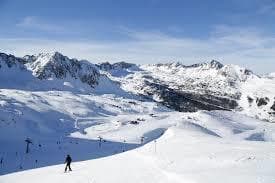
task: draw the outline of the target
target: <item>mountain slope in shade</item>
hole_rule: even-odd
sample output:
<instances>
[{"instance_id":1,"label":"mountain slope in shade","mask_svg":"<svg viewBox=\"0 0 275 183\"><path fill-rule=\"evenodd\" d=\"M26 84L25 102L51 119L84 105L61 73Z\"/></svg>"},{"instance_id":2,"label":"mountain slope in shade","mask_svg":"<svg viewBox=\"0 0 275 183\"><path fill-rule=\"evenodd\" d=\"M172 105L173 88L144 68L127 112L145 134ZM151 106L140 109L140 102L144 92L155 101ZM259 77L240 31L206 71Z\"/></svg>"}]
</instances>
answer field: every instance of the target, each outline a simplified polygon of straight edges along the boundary
<instances>
[{"instance_id":1,"label":"mountain slope in shade","mask_svg":"<svg viewBox=\"0 0 275 183\"><path fill-rule=\"evenodd\" d=\"M20 58L18 58L12 55L8 55L3 53L0 53L0 87L3 88L7 88L5 87L12 88L19 88L26 85L28 81L33 82L34 80L33 76L31 71L28 71L25 65L25 60Z\"/></svg>"}]
</instances>

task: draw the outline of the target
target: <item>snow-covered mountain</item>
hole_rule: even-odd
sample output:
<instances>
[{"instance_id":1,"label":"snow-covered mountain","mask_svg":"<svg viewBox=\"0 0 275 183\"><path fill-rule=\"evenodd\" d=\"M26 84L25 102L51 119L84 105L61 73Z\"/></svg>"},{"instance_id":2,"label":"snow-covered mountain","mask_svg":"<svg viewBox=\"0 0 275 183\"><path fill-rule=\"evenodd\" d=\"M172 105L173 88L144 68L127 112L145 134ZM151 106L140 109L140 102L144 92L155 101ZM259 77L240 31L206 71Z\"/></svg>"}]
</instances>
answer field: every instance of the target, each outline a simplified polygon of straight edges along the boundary
<instances>
[{"instance_id":1,"label":"snow-covered mountain","mask_svg":"<svg viewBox=\"0 0 275 183\"><path fill-rule=\"evenodd\" d=\"M118 83L123 90L152 99L170 108L185 112L194 112L200 110L237 110L258 118L269 121L274 122L275 118L274 110L275 106L275 79L272 74L261 76L255 74L251 71L236 65L224 65L219 62L214 60L210 62L203 63L187 66L180 63L153 64L147 65L139 65L123 62L111 64L107 62L95 65L87 61L83 60L71 59L57 52L52 53L43 53L36 55L28 55L22 58L18 58L12 55L0 54L0 64L2 65L1 74L2 84L7 85L14 85L14 88L21 86L34 90L36 88L39 90L42 86L47 89L51 88L62 90L78 90L87 91L99 84L99 80L103 80L110 83ZM4 82L10 80L12 82ZM16 70L19 70L19 75Z\"/></svg>"},{"instance_id":2,"label":"snow-covered mountain","mask_svg":"<svg viewBox=\"0 0 275 183\"><path fill-rule=\"evenodd\" d=\"M32 80L33 77L32 76L31 71L28 71L25 65L25 60L21 58L18 58L12 55L8 55L3 53L0 53L0 82L1 88L11 87L13 86L17 88L18 88L24 84L26 84L25 81L28 80Z\"/></svg>"},{"instance_id":3,"label":"snow-covered mountain","mask_svg":"<svg viewBox=\"0 0 275 183\"><path fill-rule=\"evenodd\" d=\"M67 57L57 52L52 53L42 53L37 55L25 56L23 58L19 58L12 55L1 53L0 58L0 63L2 68L0 68L0 73L2 77L0 79L0 86L3 88L26 89L31 90L47 90L51 89L56 90L69 90L73 91L77 90L88 91L95 86L99 84L99 80L104 80L107 82L113 82L105 76L100 74L98 68L93 64L87 61L83 60L70 59Z\"/></svg>"},{"instance_id":4,"label":"snow-covered mountain","mask_svg":"<svg viewBox=\"0 0 275 183\"><path fill-rule=\"evenodd\" d=\"M94 65L87 61L81 60L83 61L79 61L75 59L70 59L67 57L57 52L55 52L51 54L47 53L42 53L37 55L29 56L25 56L24 58L26 59L27 63L26 65L33 71L33 75L40 79L45 79L52 78L63 79L67 77L70 77L75 79L79 79L84 83L86 83L92 86L96 84L99 76L99 73L97 69Z\"/></svg>"},{"instance_id":5,"label":"snow-covered mountain","mask_svg":"<svg viewBox=\"0 0 275 183\"><path fill-rule=\"evenodd\" d=\"M189 179L198 182L214 182L208 175L213 175L210 171L201 176L191 174L187 177L183 176L188 174L188 170L181 166L196 162L192 169L194 173L203 171L207 169L220 170L221 175L228 177L241 176L238 170L247 172L247 177L241 180L254 180L258 175L248 171L257 171L257 166L265 166L262 179L270 180L274 159L270 158L274 150L270 144L274 143L275 126L260 119L264 119L274 123L274 114L275 80L272 74L265 76L259 76L248 70L234 65L224 65L215 61L188 66L178 63L139 65L123 62L112 64L108 63L94 64L86 61L69 58L57 52L34 55L28 55L22 58L0 53L0 147L5 147L0 149L0 175L9 174L0 178L0 182L37 182L42 177L44 182L59 182L61 175L60 165L27 172L22 172L15 174L8 173L63 163L65 154L71 154L74 161L83 161L74 165L73 170L77 173L67 180L73 182L88 182L85 176L91 170L96 178L96 182L108 182L113 179L117 182L129 182L129 177L136 175L143 177L135 182L181 182ZM129 169L134 172L121 176L117 164L123 165L125 171ZM25 152L27 138L31 139L30 153ZM80 173L85 166L93 167L94 162L98 169L90 168ZM107 170L110 176L102 176L102 170ZM48 170L54 173L46 180ZM161 146L155 146L158 141ZM88 162L83 160L92 160Z\"/></svg>"},{"instance_id":6,"label":"snow-covered mountain","mask_svg":"<svg viewBox=\"0 0 275 183\"><path fill-rule=\"evenodd\" d=\"M275 121L275 115L274 111L275 105L275 80L271 73L269 76L260 76L255 74L251 71L236 65L224 65L216 61L212 61L207 63L195 64L190 66L186 66L180 63L142 65L137 68L136 64L126 68L120 68L109 66L108 75L111 79L118 81L122 84L122 88L133 93L148 96L161 103L169 107L179 111L192 112L196 111L200 109L207 110L235 110L244 112L248 115L273 122ZM124 70L122 75L117 74L117 71L122 69Z\"/></svg>"}]
</instances>

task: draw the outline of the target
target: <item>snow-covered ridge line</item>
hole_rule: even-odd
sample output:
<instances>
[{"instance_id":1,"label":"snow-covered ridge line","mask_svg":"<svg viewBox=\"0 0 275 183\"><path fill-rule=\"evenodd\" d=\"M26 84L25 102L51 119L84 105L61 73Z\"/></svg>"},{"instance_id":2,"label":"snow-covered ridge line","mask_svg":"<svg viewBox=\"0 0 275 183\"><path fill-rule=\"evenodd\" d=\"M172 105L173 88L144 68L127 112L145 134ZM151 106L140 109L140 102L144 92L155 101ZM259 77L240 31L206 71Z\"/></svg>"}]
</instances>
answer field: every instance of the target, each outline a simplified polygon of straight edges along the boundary
<instances>
[{"instance_id":1,"label":"snow-covered ridge line","mask_svg":"<svg viewBox=\"0 0 275 183\"><path fill-rule=\"evenodd\" d=\"M42 53L35 55L28 55L22 58L17 58L11 55L2 54L2 62L7 63L12 67L12 63L16 63L24 70L27 66L27 71L31 72L37 78L41 80L55 80L62 83L64 80L64 85L76 88L73 83L78 80L82 83L84 83L93 88L99 84L100 78L104 77L106 81L119 83L122 89L128 92L147 97L162 103L171 108L181 111L211 110L224 109L243 111L247 114L255 117L273 122L275 120L274 113L275 98L274 85L275 79L272 74L265 76L258 76L248 69L235 65L226 65L214 60L207 62L187 66L180 63L150 64L144 65L138 65L124 62L120 62L112 64L107 62L98 64L92 64L91 62L69 58L57 52L51 53ZM19 80L15 77L10 77L11 73L7 70L0 74L10 80ZM30 78L30 76L23 76L18 83L21 83L22 78ZM63 87L54 86L62 90ZM23 75L27 75L26 71ZM33 81L28 83L34 83Z\"/></svg>"},{"instance_id":2,"label":"snow-covered ridge line","mask_svg":"<svg viewBox=\"0 0 275 183\"><path fill-rule=\"evenodd\" d=\"M160 66L174 67L191 68L200 67L204 66L205 67L209 67L218 69L223 67L224 65L218 61L214 60L213 60L209 62L196 63L198 64L184 65L183 63L179 62L172 62L164 63L150 64L146 64L149 66L153 66L162 67Z\"/></svg>"},{"instance_id":3,"label":"snow-covered ridge line","mask_svg":"<svg viewBox=\"0 0 275 183\"><path fill-rule=\"evenodd\" d=\"M12 74L17 76L12 77L16 84L16 80L25 80L24 82L32 85L36 82L36 78L40 80L64 80L64 82L69 81L77 80L88 85L93 88L96 84L97 85L100 77L106 77L101 75L97 67L93 64L85 60L71 59L57 52L52 53L42 53L35 55L27 55L22 58L19 58L12 55L8 55L4 53L0 53L0 66L3 65L2 69L0 68L1 75L11 75L12 69L15 73L17 69L18 73ZM6 82L2 82L3 85Z\"/></svg>"},{"instance_id":4,"label":"snow-covered ridge line","mask_svg":"<svg viewBox=\"0 0 275 183\"><path fill-rule=\"evenodd\" d=\"M147 96L152 98L156 101L163 103L167 106L180 111L196 111L200 109L206 110L221 109L223 108L228 109L242 111L247 114L258 118L273 122L275 121L274 113L275 103L274 99L275 97L275 77L271 74L267 76L260 76L245 68L233 64L224 65L217 61L213 61L196 64L188 66L177 62L171 63L149 64L140 66L136 65L129 67L119 67L115 64L105 63L102 66L109 77L121 83L122 87L126 90L138 94ZM217 105L217 109L212 107Z\"/></svg>"},{"instance_id":5,"label":"snow-covered ridge line","mask_svg":"<svg viewBox=\"0 0 275 183\"><path fill-rule=\"evenodd\" d=\"M214 60L211 60L213 61L199 63L188 65L184 65L183 63L177 62L162 63L152 64L147 64L148 67L166 67L171 69L175 68L180 69L180 68L185 69L190 69L199 68L207 70L208 69L216 69L218 70L223 68L224 67L235 66L233 65L225 65L218 61ZM255 74L252 71L245 68L242 68L240 67L244 74L248 75L251 74Z\"/></svg>"},{"instance_id":6,"label":"snow-covered ridge line","mask_svg":"<svg viewBox=\"0 0 275 183\"><path fill-rule=\"evenodd\" d=\"M24 67L25 62L26 64L26 60L22 58L16 57L13 55L2 53L0 51L0 68L4 66L4 65L10 68L14 66L18 66L22 68L23 69Z\"/></svg>"}]
</instances>

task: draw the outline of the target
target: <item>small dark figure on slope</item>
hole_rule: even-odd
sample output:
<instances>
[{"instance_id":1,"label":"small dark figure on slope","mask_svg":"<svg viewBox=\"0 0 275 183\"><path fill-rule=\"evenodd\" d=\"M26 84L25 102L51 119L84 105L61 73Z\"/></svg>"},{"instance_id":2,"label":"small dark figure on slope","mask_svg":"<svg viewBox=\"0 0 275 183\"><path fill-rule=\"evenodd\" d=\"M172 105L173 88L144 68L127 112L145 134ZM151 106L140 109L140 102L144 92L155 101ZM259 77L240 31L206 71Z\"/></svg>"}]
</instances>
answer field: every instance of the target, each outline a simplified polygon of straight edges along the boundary
<instances>
[{"instance_id":1,"label":"small dark figure on slope","mask_svg":"<svg viewBox=\"0 0 275 183\"><path fill-rule=\"evenodd\" d=\"M71 159L70 155L67 155L67 156L65 160L66 165L65 168L65 172L66 172L68 168L70 172L71 170L72 172L72 170L70 166L72 161L72 157Z\"/></svg>"}]
</instances>

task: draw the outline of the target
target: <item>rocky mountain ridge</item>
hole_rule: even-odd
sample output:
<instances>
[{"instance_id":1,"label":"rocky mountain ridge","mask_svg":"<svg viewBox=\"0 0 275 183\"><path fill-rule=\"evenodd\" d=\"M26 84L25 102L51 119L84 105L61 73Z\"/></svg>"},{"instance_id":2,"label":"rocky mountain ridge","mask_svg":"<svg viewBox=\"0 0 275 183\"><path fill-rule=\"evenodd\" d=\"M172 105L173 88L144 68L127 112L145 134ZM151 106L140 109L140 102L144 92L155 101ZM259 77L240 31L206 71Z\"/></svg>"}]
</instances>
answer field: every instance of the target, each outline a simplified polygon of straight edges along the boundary
<instances>
[{"instance_id":1,"label":"rocky mountain ridge","mask_svg":"<svg viewBox=\"0 0 275 183\"><path fill-rule=\"evenodd\" d=\"M187 66L180 63L173 63L138 65L130 63L122 62L112 64L107 62L96 64L83 60L71 59L57 52L52 53L43 53L36 55L28 55L20 58L2 53L0 55L0 74L5 75L10 72L9 69L4 69L4 66L8 68L16 68L26 72L31 72L34 78L41 80L66 80L68 77L70 82L76 80L89 85L91 87L96 87L99 83L99 78L104 77L112 82L119 83L122 89L128 92L153 100L178 111L187 112L194 112L200 110L235 110L244 112L249 115L262 119L274 122L275 108L275 81L273 75L263 76L258 76L251 71L236 65L225 65L215 60L208 62Z\"/></svg>"},{"instance_id":2,"label":"rocky mountain ridge","mask_svg":"<svg viewBox=\"0 0 275 183\"><path fill-rule=\"evenodd\" d=\"M232 110L241 111L251 116L273 122L275 119L274 114L275 98L275 81L271 74L267 76L260 76L245 68L235 65L224 65L217 61L213 61L187 66L180 63L148 64L139 66L139 71L134 67L126 68L124 72L129 74L120 76L115 72L119 68L107 70L109 77L121 83L122 87L126 90L134 93L146 96L169 107L179 111L188 112L192 112L200 110Z\"/></svg>"},{"instance_id":3,"label":"rocky mountain ridge","mask_svg":"<svg viewBox=\"0 0 275 183\"><path fill-rule=\"evenodd\" d=\"M100 75L98 68L93 64L87 61L83 60L71 59L57 52L52 53L41 53L37 55L27 55L22 58L19 58L12 55L8 55L4 53L1 53L0 58L0 65L6 64L10 68L16 66L20 67L21 70L25 70L31 71L33 76L41 80L56 79L64 79L68 77L74 79L78 79L82 82L87 84L92 87L98 84L98 80Z\"/></svg>"}]
</instances>

